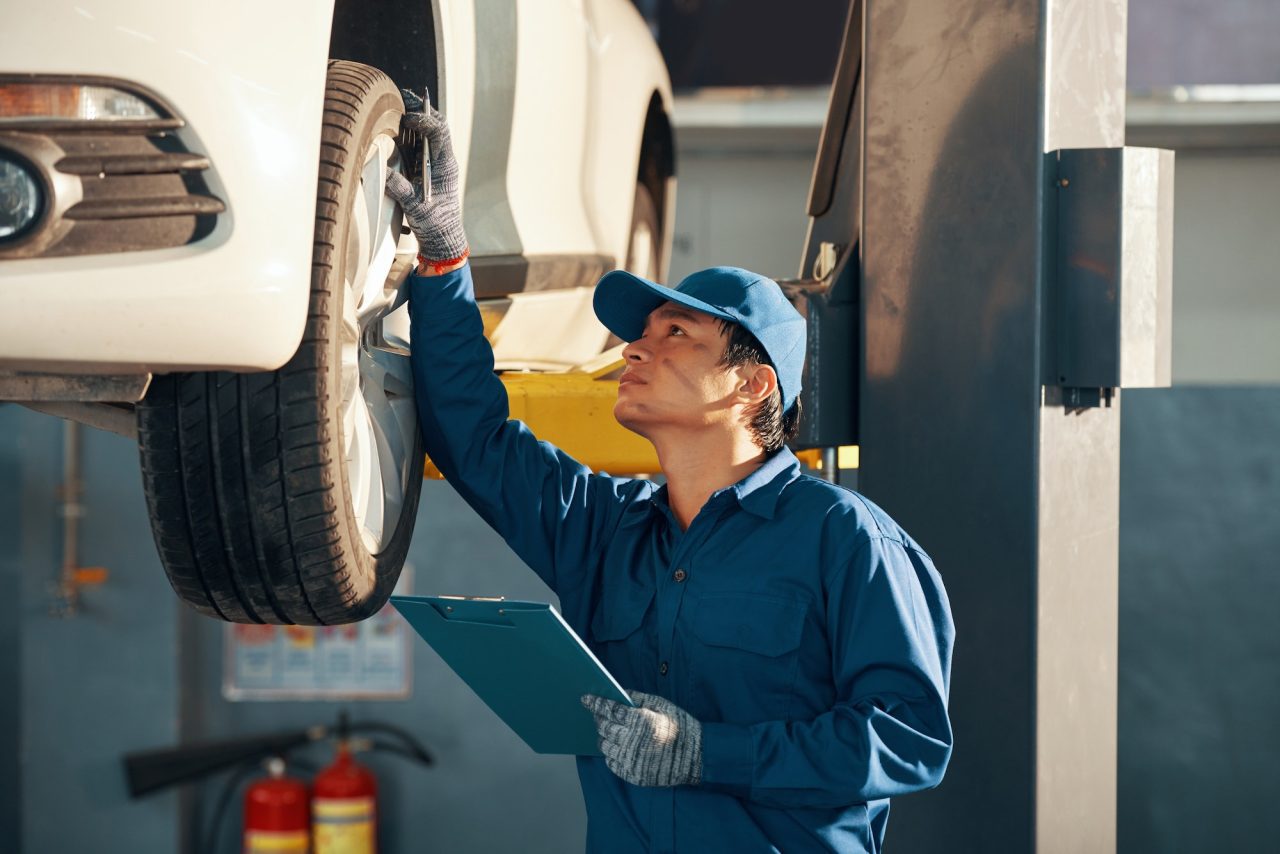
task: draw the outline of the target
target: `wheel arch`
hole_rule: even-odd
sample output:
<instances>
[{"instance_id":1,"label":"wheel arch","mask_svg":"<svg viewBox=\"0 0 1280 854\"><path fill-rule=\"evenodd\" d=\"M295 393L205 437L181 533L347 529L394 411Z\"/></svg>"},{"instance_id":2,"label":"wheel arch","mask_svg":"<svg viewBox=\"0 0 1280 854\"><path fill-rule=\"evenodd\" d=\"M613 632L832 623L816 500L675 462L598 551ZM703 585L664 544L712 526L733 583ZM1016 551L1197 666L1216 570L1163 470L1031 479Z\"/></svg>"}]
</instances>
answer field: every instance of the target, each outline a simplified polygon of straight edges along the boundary
<instances>
[{"instance_id":1,"label":"wheel arch","mask_svg":"<svg viewBox=\"0 0 1280 854\"><path fill-rule=\"evenodd\" d=\"M384 72L401 88L410 88L420 92L425 87L436 99L439 88L436 3L417 0L381 0L373 4L365 0L334 0L328 58L350 60L369 65Z\"/></svg>"},{"instance_id":2,"label":"wheel arch","mask_svg":"<svg viewBox=\"0 0 1280 854\"><path fill-rule=\"evenodd\" d=\"M650 97L642 137L637 180L648 188L657 207L662 235L660 267L661 278L665 279L668 271L673 240L676 180L676 153L673 127L661 93L655 90Z\"/></svg>"}]
</instances>

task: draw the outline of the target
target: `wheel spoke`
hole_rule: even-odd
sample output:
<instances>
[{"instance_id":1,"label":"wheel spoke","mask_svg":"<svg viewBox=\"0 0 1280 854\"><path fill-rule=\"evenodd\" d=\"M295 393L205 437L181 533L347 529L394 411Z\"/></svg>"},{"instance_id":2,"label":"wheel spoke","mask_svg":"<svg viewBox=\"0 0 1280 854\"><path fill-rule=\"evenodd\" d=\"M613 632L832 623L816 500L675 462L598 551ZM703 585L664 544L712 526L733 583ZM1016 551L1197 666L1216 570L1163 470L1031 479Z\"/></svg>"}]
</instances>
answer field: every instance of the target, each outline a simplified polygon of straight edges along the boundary
<instances>
[{"instance_id":1,"label":"wheel spoke","mask_svg":"<svg viewBox=\"0 0 1280 854\"><path fill-rule=\"evenodd\" d=\"M346 280L352 293L352 299L356 301L355 309L358 313L361 307L358 303L366 280L371 249L370 244L373 237L370 232L368 212L363 203L365 197L364 193L357 193L350 214L350 218L353 231L348 238L348 250L346 254L347 274Z\"/></svg>"},{"instance_id":2,"label":"wheel spoke","mask_svg":"<svg viewBox=\"0 0 1280 854\"><path fill-rule=\"evenodd\" d=\"M378 215L374 233L380 233L392 224L396 203L385 194L385 185L388 171L402 171L399 167L399 156L392 138L386 135L377 137L374 148L379 167L376 179Z\"/></svg>"},{"instance_id":3,"label":"wheel spoke","mask_svg":"<svg viewBox=\"0 0 1280 854\"><path fill-rule=\"evenodd\" d=\"M340 390L341 396L340 413L342 421L343 452L347 458L351 457L352 444L355 440L355 400L360 396L359 383L359 335L354 306L354 295L348 287L341 294L343 300L341 325L339 332L339 352Z\"/></svg>"},{"instance_id":4,"label":"wheel spoke","mask_svg":"<svg viewBox=\"0 0 1280 854\"><path fill-rule=\"evenodd\" d=\"M404 476L409 451L405 444L400 414L395 411L402 404L408 402L403 400L395 402L374 391L368 398L372 434L377 446L378 467L382 485L383 508L386 520L398 520L404 494L403 486ZM379 550L385 543L380 541ZM388 536L393 531L385 531Z\"/></svg>"},{"instance_id":5,"label":"wheel spoke","mask_svg":"<svg viewBox=\"0 0 1280 854\"><path fill-rule=\"evenodd\" d=\"M355 295L349 287L344 295L342 318L342 324L340 332L342 342L354 344L358 343L360 338L360 331L359 322L355 307Z\"/></svg>"},{"instance_id":6,"label":"wheel spoke","mask_svg":"<svg viewBox=\"0 0 1280 854\"><path fill-rule=\"evenodd\" d=\"M385 157L379 144L375 143L366 153L366 159L362 170L357 204L362 204L367 232L370 236L370 242L361 247L368 253L365 258L366 263L371 258L374 247L379 238L381 211L386 196L385 189Z\"/></svg>"},{"instance_id":7,"label":"wheel spoke","mask_svg":"<svg viewBox=\"0 0 1280 854\"><path fill-rule=\"evenodd\" d=\"M386 485L383 476L383 449L379 447L375 429L367 404L362 396L361 415L367 453L367 467L365 471L366 491L361 502L354 504L358 508L365 508L362 514L357 511L362 524L364 544L374 555L380 551L385 518L384 505Z\"/></svg>"},{"instance_id":8,"label":"wheel spoke","mask_svg":"<svg viewBox=\"0 0 1280 854\"><path fill-rule=\"evenodd\" d=\"M347 460L353 506L359 515L360 511L367 503L370 490L371 469L376 467L370 465L370 455L373 451L370 434L369 417L363 396L356 393L351 410L352 428L350 432Z\"/></svg>"},{"instance_id":9,"label":"wheel spoke","mask_svg":"<svg viewBox=\"0 0 1280 854\"><path fill-rule=\"evenodd\" d=\"M390 401L397 396L388 395L381 385L376 383L367 383L366 387L365 402L370 415L374 438L380 441L378 448L379 452L386 451L390 453L385 454L379 453L380 457L388 456L394 459L402 459L407 455L408 451L403 440L403 434L398 424L397 415L393 410Z\"/></svg>"},{"instance_id":10,"label":"wheel spoke","mask_svg":"<svg viewBox=\"0 0 1280 854\"><path fill-rule=\"evenodd\" d=\"M371 347L364 352L361 366L366 379L366 387L373 386L384 389L389 397L413 397L413 380L411 364L408 352L388 347Z\"/></svg>"},{"instance_id":11,"label":"wheel spoke","mask_svg":"<svg viewBox=\"0 0 1280 854\"><path fill-rule=\"evenodd\" d=\"M396 289L387 289L387 279L395 259L395 242L388 228L380 237L377 251L371 260L363 286L363 295L357 316L359 326L363 329L376 317L386 313L392 306L396 296Z\"/></svg>"},{"instance_id":12,"label":"wheel spoke","mask_svg":"<svg viewBox=\"0 0 1280 854\"><path fill-rule=\"evenodd\" d=\"M360 396L359 381L359 365L352 346L352 353L349 359L346 353L347 348L344 344L344 351L340 369L340 380L342 399L341 406L344 434L344 452L350 453L350 444L353 439L353 422L355 399Z\"/></svg>"},{"instance_id":13,"label":"wheel spoke","mask_svg":"<svg viewBox=\"0 0 1280 854\"><path fill-rule=\"evenodd\" d=\"M383 340L388 347L407 356L410 350L410 338L411 320L407 306L402 303L384 316L382 323Z\"/></svg>"}]
</instances>

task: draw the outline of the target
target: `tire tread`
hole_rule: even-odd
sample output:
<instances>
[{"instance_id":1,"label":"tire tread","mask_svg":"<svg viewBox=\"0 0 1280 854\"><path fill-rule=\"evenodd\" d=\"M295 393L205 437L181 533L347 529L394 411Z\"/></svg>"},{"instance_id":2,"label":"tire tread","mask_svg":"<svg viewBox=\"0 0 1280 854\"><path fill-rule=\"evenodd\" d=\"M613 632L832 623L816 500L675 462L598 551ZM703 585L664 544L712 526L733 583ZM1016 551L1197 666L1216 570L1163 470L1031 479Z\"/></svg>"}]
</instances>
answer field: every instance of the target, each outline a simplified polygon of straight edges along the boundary
<instances>
[{"instance_id":1,"label":"tire tread","mask_svg":"<svg viewBox=\"0 0 1280 854\"><path fill-rule=\"evenodd\" d=\"M411 535L421 481L406 497L406 511L389 546L379 555L369 555L361 541L346 491L338 408L331 398L338 386L333 336L339 327L342 294L336 257L346 218L342 196L362 164L353 163L353 152L367 150L360 136L373 118L401 102L395 85L381 72L349 61L330 61L322 123L310 300L304 333L295 355L279 370L264 373L192 372L157 376L137 412L142 473L155 542L171 585L180 598L205 615L230 621L256 623L337 624L365 618L382 606L400 571ZM413 452L421 465L420 441Z\"/></svg>"}]
</instances>

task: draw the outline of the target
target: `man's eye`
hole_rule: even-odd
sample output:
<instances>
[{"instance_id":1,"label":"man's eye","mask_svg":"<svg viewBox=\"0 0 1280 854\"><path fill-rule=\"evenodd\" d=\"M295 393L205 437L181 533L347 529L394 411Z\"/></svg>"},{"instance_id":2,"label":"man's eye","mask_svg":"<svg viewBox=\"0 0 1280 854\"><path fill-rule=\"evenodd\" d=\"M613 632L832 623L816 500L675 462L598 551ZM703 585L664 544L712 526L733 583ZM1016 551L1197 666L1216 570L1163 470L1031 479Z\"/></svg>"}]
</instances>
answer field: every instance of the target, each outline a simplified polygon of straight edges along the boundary
<instances>
[{"instance_id":1,"label":"man's eye","mask_svg":"<svg viewBox=\"0 0 1280 854\"><path fill-rule=\"evenodd\" d=\"M680 327L673 324L670 328L670 334L676 334L685 335L684 330Z\"/></svg>"}]
</instances>

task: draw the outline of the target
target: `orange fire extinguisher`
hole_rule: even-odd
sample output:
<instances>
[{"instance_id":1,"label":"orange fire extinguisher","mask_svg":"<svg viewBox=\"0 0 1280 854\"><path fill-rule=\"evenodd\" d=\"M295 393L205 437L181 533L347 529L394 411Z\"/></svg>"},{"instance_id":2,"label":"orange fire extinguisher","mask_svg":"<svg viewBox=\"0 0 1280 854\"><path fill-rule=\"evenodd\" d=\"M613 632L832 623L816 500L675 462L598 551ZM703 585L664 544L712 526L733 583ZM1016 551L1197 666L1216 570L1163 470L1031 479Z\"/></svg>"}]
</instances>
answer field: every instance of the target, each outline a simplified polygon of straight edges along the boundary
<instances>
[{"instance_id":1,"label":"orange fire extinguisher","mask_svg":"<svg viewBox=\"0 0 1280 854\"><path fill-rule=\"evenodd\" d=\"M251 784L246 791L244 801L244 821L243 854L307 854L309 847L309 803L307 786L303 781L286 776L284 759L274 756L267 763L268 776Z\"/></svg>"},{"instance_id":2,"label":"orange fire extinguisher","mask_svg":"<svg viewBox=\"0 0 1280 854\"><path fill-rule=\"evenodd\" d=\"M344 714L340 727L335 761L314 777L312 791L312 830L314 842L314 854L376 854L377 781L371 770L353 761Z\"/></svg>"}]
</instances>

